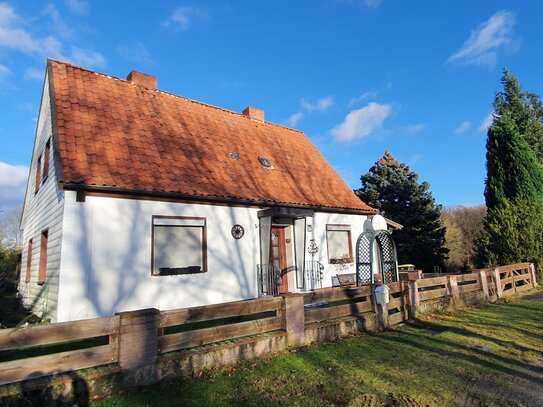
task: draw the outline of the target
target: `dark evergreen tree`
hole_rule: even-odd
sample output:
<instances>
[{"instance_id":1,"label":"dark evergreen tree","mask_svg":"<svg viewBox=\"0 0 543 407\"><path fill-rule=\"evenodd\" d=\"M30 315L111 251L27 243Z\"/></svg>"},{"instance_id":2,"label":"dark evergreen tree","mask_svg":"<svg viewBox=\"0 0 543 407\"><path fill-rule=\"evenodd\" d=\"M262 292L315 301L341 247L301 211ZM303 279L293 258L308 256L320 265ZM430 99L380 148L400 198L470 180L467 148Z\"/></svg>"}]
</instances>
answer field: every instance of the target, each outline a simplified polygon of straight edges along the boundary
<instances>
[{"instance_id":1,"label":"dark evergreen tree","mask_svg":"<svg viewBox=\"0 0 543 407\"><path fill-rule=\"evenodd\" d=\"M430 191L428 182L418 183L418 174L412 172L406 164L400 163L392 156L390 152L386 151L383 157L370 168L369 172L361 177L362 187L355 192L364 202L377 209L385 216L403 225L403 229L394 232L394 239L397 245L398 253L398 259L400 263L411 263L426 272L433 272L436 268L443 269L446 256L448 249L444 248L445 236L445 230L441 218L441 205L436 205L433 197Z\"/></svg>"},{"instance_id":2,"label":"dark evergreen tree","mask_svg":"<svg viewBox=\"0 0 543 407\"><path fill-rule=\"evenodd\" d=\"M487 176L485 188L485 197L488 210L484 223L484 232L479 242L479 259L482 266L493 266L526 261L540 262L543 257L542 237L543 233L543 166L536 155L543 142L543 133L541 129L541 103L536 95L523 93L516 79L505 70L502 80L504 91L497 93L494 103L494 119L487 136Z\"/></svg>"}]
</instances>

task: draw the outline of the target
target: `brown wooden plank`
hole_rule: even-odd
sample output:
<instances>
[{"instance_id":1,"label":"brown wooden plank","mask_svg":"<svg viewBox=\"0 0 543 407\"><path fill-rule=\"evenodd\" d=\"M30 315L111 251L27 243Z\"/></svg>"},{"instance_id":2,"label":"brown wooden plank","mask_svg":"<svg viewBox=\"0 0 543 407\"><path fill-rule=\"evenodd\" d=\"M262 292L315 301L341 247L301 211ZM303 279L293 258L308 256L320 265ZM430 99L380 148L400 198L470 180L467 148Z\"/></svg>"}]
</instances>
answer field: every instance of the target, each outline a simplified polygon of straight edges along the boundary
<instances>
[{"instance_id":1,"label":"brown wooden plank","mask_svg":"<svg viewBox=\"0 0 543 407\"><path fill-rule=\"evenodd\" d=\"M448 296L450 295L449 290L448 288L442 288L440 289L431 290L427 291L423 291L419 292L420 301L431 299Z\"/></svg>"},{"instance_id":2,"label":"brown wooden plank","mask_svg":"<svg viewBox=\"0 0 543 407\"><path fill-rule=\"evenodd\" d=\"M515 264L504 266L498 267L498 270L501 272L509 272L515 270L525 269L529 268L531 263L517 263L519 264Z\"/></svg>"},{"instance_id":3,"label":"brown wooden plank","mask_svg":"<svg viewBox=\"0 0 543 407\"><path fill-rule=\"evenodd\" d=\"M370 301L366 301L364 302L360 302L324 308L319 308L310 310L306 310L305 315L305 322L307 323L318 322L341 317L362 313L372 311L373 307Z\"/></svg>"},{"instance_id":4,"label":"brown wooden plank","mask_svg":"<svg viewBox=\"0 0 543 407\"><path fill-rule=\"evenodd\" d=\"M463 293L470 292L474 291L481 290L481 286L480 283L475 283L477 284L471 284L459 285L458 288L459 293Z\"/></svg>"},{"instance_id":5,"label":"brown wooden plank","mask_svg":"<svg viewBox=\"0 0 543 407\"><path fill-rule=\"evenodd\" d=\"M501 285L504 286L507 284L513 284L514 280L513 277L508 277L510 278L501 279L500 282L501 280Z\"/></svg>"},{"instance_id":6,"label":"brown wooden plank","mask_svg":"<svg viewBox=\"0 0 543 407\"><path fill-rule=\"evenodd\" d=\"M513 276L513 278L515 282L520 281L527 281L527 282L531 281L531 274L521 274L523 275L519 275Z\"/></svg>"},{"instance_id":7,"label":"brown wooden plank","mask_svg":"<svg viewBox=\"0 0 543 407\"><path fill-rule=\"evenodd\" d=\"M20 328L4 329L0 330L0 350L8 350L18 348L52 344L73 341L101 336L109 335L115 333L118 328L119 320L118 315L110 318L102 318L43 325L36 325Z\"/></svg>"},{"instance_id":8,"label":"brown wooden plank","mask_svg":"<svg viewBox=\"0 0 543 407\"><path fill-rule=\"evenodd\" d=\"M401 292L403 289L402 283L400 282L395 282L391 283L386 284L389 288L391 294L394 293Z\"/></svg>"},{"instance_id":9,"label":"brown wooden plank","mask_svg":"<svg viewBox=\"0 0 543 407\"><path fill-rule=\"evenodd\" d=\"M463 274L465 275L458 275L456 276L457 280L458 283L463 282L478 282L479 280L479 275L467 274Z\"/></svg>"},{"instance_id":10,"label":"brown wooden plank","mask_svg":"<svg viewBox=\"0 0 543 407\"><path fill-rule=\"evenodd\" d=\"M117 362L117 349L109 345L105 345L91 348L23 359L0 363L0 384L11 383L31 378L45 376L53 373L57 373L93 367Z\"/></svg>"},{"instance_id":11,"label":"brown wooden plank","mask_svg":"<svg viewBox=\"0 0 543 407\"><path fill-rule=\"evenodd\" d=\"M398 313L391 315L390 314L388 318L389 324L393 325L399 323L400 323L406 320L404 312L398 312Z\"/></svg>"},{"instance_id":12,"label":"brown wooden plank","mask_svg":"<svg viewBox=\"0 0 543 407\"><path fill-rule=\"evenodd\" d=\"M398 298L391 298L388 304L387 305L387 309L391 310L389 309L399 308L405 305L405 302L403 298L401 297Z\"/></svg>"},{"instance_id":13,"label":"brown wooden plank","mask_svg":"<svg viewBox=\"0 0 543 407\"><path fill-rule=\"evenodd\" d=\"M443 285L447 285L447 277L445 276L443 277L437 277L419 280L417 280L417 284L419 288L423 288L432 286Z\"/></svg>"},{"instance_id":14,"label":"brown wooden plank","mask_svg":"<svg viewBox=\"0 0 543 407\"><path fill-rule=\"evenodd\" d=\"M172 334L159 337L159 353L164 353L208 344L216 342L251 335L258 334L280 329L281 325L281 320L277 317L271 317L258 320L214 327L191 331Z\"/></svg>"},{"instance_id":15,"label":"brown wooden plank","mask_svg":"<svg viewBox=\"0 0 543 407\"><path fill-rule=\"evenodd\" d=\"M360 298L365 297L371 296L371 288L368 286L362 286L364 287L346 288L333 288L318 290L308 293L304 294L304 303L307 304L323 301L334 302Z\"/></svg>"},{"instance_id":16,"label":"brown wooden plank","mask_svg":"<svg viewBox=\"0 0 543 407\"><path fill-rule=\"evenodd\" d=\"M242 315L248 315L256 313L279 310L283 298L279 297L273 298L269 298L253 300L241 301L180 309L161 312L159 324L160 328L190 323L237 316Z\"/></svg>"}]
</instances>

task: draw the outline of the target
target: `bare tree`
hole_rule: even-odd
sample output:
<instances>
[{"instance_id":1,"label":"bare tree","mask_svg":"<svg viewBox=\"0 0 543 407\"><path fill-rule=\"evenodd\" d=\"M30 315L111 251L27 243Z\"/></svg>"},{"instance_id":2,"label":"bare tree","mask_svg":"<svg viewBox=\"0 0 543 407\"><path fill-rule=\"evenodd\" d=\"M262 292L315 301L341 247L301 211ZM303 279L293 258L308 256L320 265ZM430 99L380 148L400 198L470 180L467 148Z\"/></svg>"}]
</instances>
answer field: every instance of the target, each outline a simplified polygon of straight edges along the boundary
<instances>
[{"instance_id":1,"label":"bare tree","mask_svg":"<svg viewBox=\"0 0 543 407\"><path fill-rule=\"evenodd\" d=\"M22 206L18 206L6 210L0 213L0 246L6 249L15 249L21 246L22 242L22 233L20 229L20 220L22 212Z\"/></svg>"},{"instance_id":2,"label":"bare tree","mask_svg":"<svg viewBox=\"0 0 543 407\"><path fill-rule=\"evenodd\" d=\"M446 245L450 250L447 265L450 271L466 271L474 267L476 252L476 246L475 241L482 232L483 223L483 219L486 213L486 207L482 205L473 207L465 207L461 206L457 207L447 208L443 209L443 221L447 228L446 241Z\"/></svg>"}]
</instances>

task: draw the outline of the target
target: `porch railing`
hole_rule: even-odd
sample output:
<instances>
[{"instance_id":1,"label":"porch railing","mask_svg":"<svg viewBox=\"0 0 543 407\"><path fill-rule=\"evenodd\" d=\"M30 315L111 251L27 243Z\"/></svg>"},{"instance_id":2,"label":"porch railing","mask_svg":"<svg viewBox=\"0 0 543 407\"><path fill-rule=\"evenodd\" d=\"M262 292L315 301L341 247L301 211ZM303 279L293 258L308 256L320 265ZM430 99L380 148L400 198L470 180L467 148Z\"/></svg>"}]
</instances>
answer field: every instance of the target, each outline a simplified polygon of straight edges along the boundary
<instances>
[{"instance_id":1,"label":"porch railing","mask_svg":"<svg viewBox=\"0 0 543 407\"><path fill-rule=\"evenodd\" d=\"M281 272L279 268L273 264L258 264L257 267L258 295L259 298L263 297L274 296L279 295L279 287L281 283Z\"/></svg>"},{"instance_id":2,"label":"porch railing","mask_svg":"<svg viewBox=\"0 0 543 407\"><path fill-rule=\"evenodd\" d=\"M320 289L322 288L323 272L324 268L323 264L318 261L306 261L304 271L304 288L306 291Z\"/></svg>"}]
</instances>

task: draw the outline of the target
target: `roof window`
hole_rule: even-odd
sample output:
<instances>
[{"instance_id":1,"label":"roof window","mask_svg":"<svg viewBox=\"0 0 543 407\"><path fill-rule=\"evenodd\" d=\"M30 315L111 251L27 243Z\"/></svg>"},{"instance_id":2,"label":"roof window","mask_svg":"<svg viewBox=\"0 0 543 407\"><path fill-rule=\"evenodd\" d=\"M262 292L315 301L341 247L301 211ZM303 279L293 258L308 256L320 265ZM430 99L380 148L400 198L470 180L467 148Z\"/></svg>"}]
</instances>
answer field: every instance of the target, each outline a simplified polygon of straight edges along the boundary
<instances>
[{"instance_id":1,"label":"roof window","mask_svg":"<svg viewBox=\"0 0 543 407\"><path fill-rule=\"evenodd\" d=\"M228 155L232 158L238 160L240 159L240 155L239 154L235 152L232 152Z\"/></svg>"},{"instance_id":2,"label":"roof window","mask_svg":"<svg viewBox=\"0 0 543 407\"><path fill-rule=\"evenodd\" d=\"M273 169L273 166L268 158L262 156L261 155L258 159L261 165L266 168Z\"/></svg>"}]
</instances>

